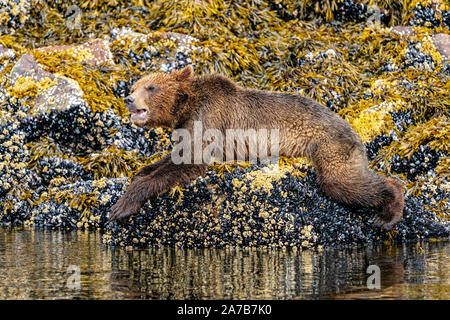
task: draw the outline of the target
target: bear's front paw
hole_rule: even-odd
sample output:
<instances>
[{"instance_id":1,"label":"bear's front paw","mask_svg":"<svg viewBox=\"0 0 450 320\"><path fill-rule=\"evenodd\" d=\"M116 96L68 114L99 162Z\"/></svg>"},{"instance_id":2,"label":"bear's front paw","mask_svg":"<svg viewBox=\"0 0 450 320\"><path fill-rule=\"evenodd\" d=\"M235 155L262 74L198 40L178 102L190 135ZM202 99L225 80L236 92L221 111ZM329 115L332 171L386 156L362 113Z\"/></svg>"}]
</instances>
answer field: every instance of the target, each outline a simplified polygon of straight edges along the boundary
<instances>
[{"instance_id":1,"label":"bear's front paw","mask_svg":"<svg viewBox=\"0 0 450 320\"><path fill-rule=\"evenodd\" d=\"M109 217L109 221L122 220L138 212L140 208L140 206L135 203L128 201L127 201L125 197L122 197L111 209L110 215Z\"/></svg>"}]
</instances>

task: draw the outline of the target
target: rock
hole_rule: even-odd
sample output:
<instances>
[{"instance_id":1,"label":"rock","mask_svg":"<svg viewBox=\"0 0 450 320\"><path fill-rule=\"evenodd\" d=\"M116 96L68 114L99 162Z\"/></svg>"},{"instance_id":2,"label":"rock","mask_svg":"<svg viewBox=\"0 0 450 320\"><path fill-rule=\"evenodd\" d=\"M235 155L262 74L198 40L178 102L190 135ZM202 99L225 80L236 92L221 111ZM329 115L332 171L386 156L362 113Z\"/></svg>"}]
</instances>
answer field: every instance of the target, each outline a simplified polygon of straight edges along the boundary
<instances>
[{"instance_id":1,"label":"rock","mask_svg":"<svg viewBox=\"0 0 450 320\"><path fill-rule=\"evenodd\" d=\"M413 28L409 26L394 26L396 27L392 27L392 31L400 35L407 35L407 36L416 34L415 30L413 30Z\"/></svg>"},{"instance_id":2,"label":"rock","mask_svg":"<svg viewBox=\"0 0 450 320\"><path fill-rule=\"evenodd\" d=\"M34 80L39 82L45 78L53 77L51 73L46 71L44 68L37 63L31 54L25 54L19 59L13 68L9 79L11 86L21 77L32 77Z\"/></svg>"},{"instance_id":3,"label":"rock","mask_svg":"<svg viewBox=\"0 0 450 320\"><path fill-rule=\"evenodd\" d=\"M116 28L111 31L114 40L129 39L133 41L141 42L146 41L157 38L164 39L169 39L174 41L181 45L189 45L194 42L199 41L198 39L189 35L175 32L162 32L157 35L153 34L146 34L134 31L127 27L123 27L121 28Z\"/></svg>"},{"instance_id":4,"label":"rock","mask_svg":"<svg viewBox=\"0 0 450 320\"><path fill-rule=\"evenodd\" d=\"M315 174L308 170L306 176L300 180L293 178L288 171L276 178L267 178L263 169L256 166L245 170L238 169L220 179L215 172L208 172L205 177L198 178L190 184L183 187L182 197L174 196L167 192L145 204L139 213L128 220L105 224L106 228L102 243L112 246L148 247L175 246L187 248L198 247L225 247L229 246L248 247L339 247L365 245L389 239L388 235L372 224L373 215L367 210L351 210L326 197L315 182ZM390 234L395 240L408 241L423 237L449 237L449 224L424 208L420 199L407 196L405 200L405 212L403 220L395 227L396 232ZM110 203L103 206L108 209L123 193L126 187L123 180L109 181L108 191L111 196ZM255 181L265 183L259 188L255 187ZM100 221L105 221L104 216L100 215Z\"/></svg>"},{"instance_id":5,"label":"rock","mask_svg":"<svg viewBox=\"0 0 450 320\"><path fill-rule=\"evenodd\" d=\"M439 53L444 60L449 60L450 58L450 35L448 34L438 33L440 34L437 34L433 35L433 41L436 48Z\"/></svg>"},{"instance_id":6,"label":"rock","mask_svg":"<svg viewBox=\"0 0 450 320\"><path fill-rule=\"evenodd\" d=\"M174 41L178 43L177 44L181 46L186 45L192 45L193 42L199 41L199 40L192 36L180 33L172 32L163 32L161 36L162 39L169 39Z\"/></svg>"},{"instance_id":7,"label":"rock","mask_svg":"<svg viewBox=\"0 0 450 320\"><path fill-rule=\"evenodd\" d=\"M223 19L215 20L217 8L205 5L205 17L197 16L178 3L174 7L157 1L148 1L141 6L111 5L102 1L83 10L62 1L22 0L0 0L1 32L15 35L2 41L7 48L0 47L0 225L69 229L102 228L104 244L115 246L182 246L186 247L267 246L335 247L380 244L384 241L412 241L449 236L447 157L445 105L446 90L445 76L450 73L450 63L440 61L448 57L448 38L440 27L449 27L450 12L428 1L428 8L380 8L380 28L371 28L370 34L362 33L374 16L373 7L356 0L339 1L329 28L323 29L321 22L326 6L316 1L318 13L313 4L305 5L304 14L290 1L258 1L253 5L221 6ZM144 73L159 71L169 72L192 63L198 73L219 72L247 86L263 89L298 92L318 100L350 121L365 140L372 166L377 172L401 176L406 187L404 219L389 233L382 232L371 223L372 215L366 210L353 211L326 197L317 186L314 171L286 158L290 172L275 179L266 179L268 172L258 166L238 168L228 173L228 166L216 168L189 184L166 192L145 204L138 214L126 221L106 223L110 209L125 191L132 172L162 156L173 145L168 132L160 128L150 131L132 126L119 99L128 95L132 84ZM393 38L386 41L384 27L401 17L413 18L410 25L430 28L423 35L406 24L388 30ZM72 61L82 78L72 76L60 61ZM38 116L29 112L31 106L46 112ZM114 63L117 68L99 68ZM98 28L100 20L109 24ZM176 30L196 36L173 32L165 30ZM379 59L373 55L378 52L384 53ZM18 3L29 6L14 9ZM55 62L56 68L42 61ZM31 51L33 42L39 49Z\"/></svg>"},{"instance_id":8,"label":"rock","mask_svg":"<svg viewBox=\"0 0 450 320\"><path fill-rule=\"evenodd\" d=\"M50 87L37 96L35 102L35 108L37 108L39 112L43 112L50 109L54 109L65 110L69 106L81 103L84 101L82 97L83 93L79 85L75 80L63 76L59 76L55 78L57 82L56 85Z\"/></svg>"},{"instance_id":9,"label":"rock","mask_svg":"<svg viewBox=\"0 0 450 320\"><path fill-rule=\"evenodd\" d=\"M38 92L35 98L34 110L38 112L44 112L53 109L64 110L73 105L83 103L83 93L77 82L72 79L46 71L30 54L25 54L16 63L11 73L9 81L12 88L21 79L27 79L39 83L50 80L50 85Z\"/></svg>"},{"instance_id":10,"label":"rock","mask_svg":"<svg viewBox=\"0 0 450 320\"><path fill-rule=\"evenodd\" d=\"M79 60L94 66L98 66L102 64L114 64L113 57L112 53L110 49L110 44L107 40L101 39L96 39L82 44L76 45L70 45L50 46L37 49L38 51L42 51L46 52L51 51L66 51L75 56Z\"/></svg>"},{"instance_id":11,"label":"rock","mask_svg":"<svg viewBox=\"0 0 450 320\"><path fill-rule=\"evenodd\" d=\"M182 68L189 64L192 64L191 53L196 50L201 50L194 45L199 40L189 35L175 32L157 32L146 34L140 33L133 31L129 28L118 28L112 30L113 40L117 41L119 47L125 48L126 55L125 59L129 59L132 65L136 66L143 71L147 70L151 67L154 68L155 66L163 72L170 72L176 69ZM143 45L145 48L144 52L133 52L133 47L138 47ZM164 53L159 52L163 48Z\"/></svg>"},{"instance_id":12,"label":"rock","mask_svg":"<svg viewBox=\"0 0 450 320\"><path fill-rule=\"evenodd\" d=\"M6 48L0 44L0 59L9 58L7 59L14 58L15 56L15 54L13 50L8 48Z\"/></svg>"}]
</instances>

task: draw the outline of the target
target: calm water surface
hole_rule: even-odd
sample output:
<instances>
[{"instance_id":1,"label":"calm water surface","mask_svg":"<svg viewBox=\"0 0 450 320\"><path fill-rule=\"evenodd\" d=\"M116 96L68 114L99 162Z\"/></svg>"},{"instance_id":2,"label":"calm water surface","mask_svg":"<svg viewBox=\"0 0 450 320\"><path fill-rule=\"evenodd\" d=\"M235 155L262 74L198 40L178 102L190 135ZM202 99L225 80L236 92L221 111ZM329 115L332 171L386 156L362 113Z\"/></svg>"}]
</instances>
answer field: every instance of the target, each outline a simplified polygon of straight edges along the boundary
<instances>
[{"instance_id":1,"label":"calm water surface","mask_svg":"<svg viewBox=\"0 0 450 320\"><path fill-rule=\"evenodd\" d=\"M267 249L250 250L234 249L197 249L193 250L171 249L129 250L108 248L101 243L101 234L93 232L66 232L23 230L8 230L0 228L0 299L359 299L363 298L390 299L450 299L450 246L448 241L426 242L405 245L318 251L307 250ZM369 290L366 285L368 275L366 271L369 265L378 265L381 271L381 289ZM80 269L79 288L71 268Z\"/></svg>"}]
</instances>

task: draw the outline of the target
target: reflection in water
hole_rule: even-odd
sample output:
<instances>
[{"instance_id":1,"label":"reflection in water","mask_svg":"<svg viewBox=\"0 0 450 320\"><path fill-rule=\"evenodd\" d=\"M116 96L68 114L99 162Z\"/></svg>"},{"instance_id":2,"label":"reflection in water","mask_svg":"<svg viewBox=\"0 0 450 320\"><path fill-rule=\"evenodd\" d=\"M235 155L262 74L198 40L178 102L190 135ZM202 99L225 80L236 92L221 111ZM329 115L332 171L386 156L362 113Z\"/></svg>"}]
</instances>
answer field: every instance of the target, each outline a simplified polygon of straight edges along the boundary
<instances>
[{"instance_id":1,"label":"reflection in water","mask_svg":"<svg viewBox=\"0 0 450 320\"><path fill-rule=\"evenodd\" d=\"M110 249L101 244L101 234L93 232L58 232L27 230L12 231L0 229L0 299L52 299L57 298L110 299L316 299L392 298L397 299L450 299L449 242L429 242L389 247L383 246L338 250L306 251L291 249L188 249L160 249L138 250ZM368 275L366 271L369 265L378 265L381 271L381 290L369 290L366 285ZM79 266L81 274L81 289L70 289L68 268L72 265Z\"/></svg>"}]
</instances>

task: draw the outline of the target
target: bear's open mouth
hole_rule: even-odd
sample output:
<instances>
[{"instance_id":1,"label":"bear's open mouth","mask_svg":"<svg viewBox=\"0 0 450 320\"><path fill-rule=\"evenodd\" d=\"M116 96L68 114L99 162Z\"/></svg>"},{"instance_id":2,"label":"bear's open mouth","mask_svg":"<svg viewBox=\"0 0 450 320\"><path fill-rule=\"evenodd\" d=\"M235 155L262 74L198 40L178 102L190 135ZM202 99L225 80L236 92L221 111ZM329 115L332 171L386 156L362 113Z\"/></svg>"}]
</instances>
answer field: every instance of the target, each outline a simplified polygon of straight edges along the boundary
<instances>
[{"instance_id":1,"label":"bear's open mouth","mask_svg":"<svg viewBox=\"0 0 450 320\"><path fill-rule=\"evenodd\" d=\"M147 115L147 110L143 109L137 109L129 112L132 114L131 117L132 120L145 120Z\"/></svg>"}]
</instances>

